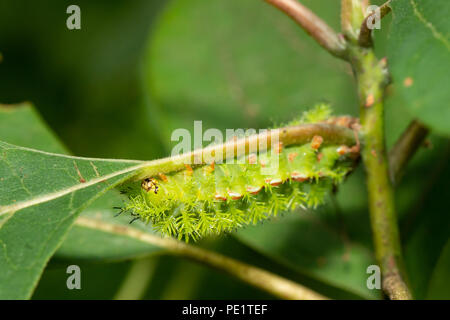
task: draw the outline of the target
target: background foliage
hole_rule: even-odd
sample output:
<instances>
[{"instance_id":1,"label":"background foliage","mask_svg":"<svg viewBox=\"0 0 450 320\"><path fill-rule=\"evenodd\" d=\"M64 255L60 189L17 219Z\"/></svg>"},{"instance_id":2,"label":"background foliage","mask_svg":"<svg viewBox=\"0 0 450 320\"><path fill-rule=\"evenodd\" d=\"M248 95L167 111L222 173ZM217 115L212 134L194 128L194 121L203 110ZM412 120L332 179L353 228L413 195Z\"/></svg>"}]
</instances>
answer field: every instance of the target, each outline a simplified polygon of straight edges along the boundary
<instances>
[{"instance_id":1,"label":"background foliage","mask_svg":"<svg viewBox=\"0 0 450 320\"><path fill-rule=\"evenodd\" d=\"M178 127L193 129L193 120L203 120L203 128L262 128L291 119L321 100L331 102L336 114L357 115L357 102L351 71L346 64L330 56L305 35L301 29L282 14L260 1L240 0L190 0L78 1L82 14L82 30L70 31L65 26L67 1L30 2L8 0L0 2L0 102L8 105L30 100L37 110L28 105L0 107L0 140L27 147L82 156L149 160L167 155L171 148L170 133ZM447 206L449 190L446 184L450 175L448 133L448 92L445 81L448 62L448 27L449 5L444 1L418 0L418 10L409 1L398 1L392 16L385 19L381 30L375 33L377 54L387 56L392 67L394 83L389 89L386 111L388 144L392 145L413 117L419 117L439 133L430 137L432 147L422 149L410 164L396 194L406 262L414 294L418 298L450 298L449 283L450 257L449 244L450 219ZM303 212L243 230L224 238L203 240L199 245L265 268L306 285L332 298L379 298L380 292L367 290L365 283L367 266L374 263L363 170L359 168L323 208L315 212ZM85 299L115 298L124 280L140 266L145 284L141 297L155 299L180 298L270 298L270 296L211 269L169 256L162 249L75 225L47 266L32 298ZM109 192L83 212L83 216L95 216L116 223L128 223L113 217L112 207L121 201L115 192ZM339 30L339 2L334 0L304 0L305 4ZM77 263L82 269L82 291L66 290L66 266ZM443 32L444 40L431 37L414 9ZM406 77L414 78L413 87L404 87L403 82Z\"/></svg>"}]
</instances>

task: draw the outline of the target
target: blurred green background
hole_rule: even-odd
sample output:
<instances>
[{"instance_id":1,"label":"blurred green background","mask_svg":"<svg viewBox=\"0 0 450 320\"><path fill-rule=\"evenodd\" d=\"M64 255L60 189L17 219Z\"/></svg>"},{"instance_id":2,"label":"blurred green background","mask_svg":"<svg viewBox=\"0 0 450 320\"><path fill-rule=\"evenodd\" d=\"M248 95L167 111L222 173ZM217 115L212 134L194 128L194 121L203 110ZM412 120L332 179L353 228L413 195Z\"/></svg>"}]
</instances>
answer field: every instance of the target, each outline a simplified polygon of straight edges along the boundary
<instances>
[{"instance_id":1,"label":"blurred green background","mask_svg":"<svg viewBox=\"0 0 450 320\"><path fill-rule=\"evenodd\" d=\"M350 68L324 51L289 19L262 1L248 0L145 0L49 1L0 0L0 103L13 104L24 101L32 102L46 121L72 153L80 156L139 159L148 160L168 155L172 146L170 135L173 129L182 127L193 130L193 120L203 120L203 128L262 128L292 119L318 102L330 102L336 113L357 115L356 95ZM364 186L364 172L360 167L326 206L315 212L297 213L270 223L246 229L221 239L208 239L200 245L284 275L333 298L379 298L380 292L367 290L365 268L374 262ZM180 299L273 298L268 295L218 272L199 265L162 254L150 256L143 254L137 259L101 261L58 255L51 260L34 295L38 299L110 299L124 293L126 297L153 299ZM409 166L397 193L401 229L407 266L415 295L419 298L450 298L448 269L450 252L448 241L450 222L447 207L449 192L446 182L450 176L448 141L431 135L432 148L421 150ZM390 147L411 120L393 84L389 90L386 110L388 141ZM314 10L338 31L339 27L339 2L334 0L304 0L305 4ZM70 264L79 264L82 270L82 290L67 291L65 267ZM81 30L68 30L66 8L75 3L81 8ZM377 54L384 56L390 16L375 35ZM123 284L137 274L141 275L135 290L126 289Z\"/></svg>"}]
</instances>

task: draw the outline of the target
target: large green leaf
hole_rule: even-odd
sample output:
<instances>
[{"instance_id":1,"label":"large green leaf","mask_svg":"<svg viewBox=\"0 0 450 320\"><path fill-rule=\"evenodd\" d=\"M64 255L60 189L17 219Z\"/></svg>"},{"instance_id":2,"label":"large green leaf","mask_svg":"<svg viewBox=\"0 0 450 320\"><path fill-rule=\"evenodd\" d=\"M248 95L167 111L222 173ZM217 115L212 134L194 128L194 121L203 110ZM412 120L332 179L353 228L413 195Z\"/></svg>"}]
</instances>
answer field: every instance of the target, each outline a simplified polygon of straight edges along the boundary
<instances>
[{"instance_id":1,"label":"large green leaf","mask_svg":"<svg viewBox=\"0 0 450 320\"><path fill-rule=\"evenodd\" d=\"M130 238L111 233L102 232L94 228L88 228L75 221L66 238L56 253L56 257L96 260L129 258L141 254L160 250L159 248ZM57 138L45 124L30 103L24 103L19 105L0 105L0 138L5 141L14 144L51 152L68 153ZM84 210L81 215L85 219L93 219L107 223L113 223L117 225L128 226L129 219L126 215L114 218L117 212L113 207L122 205L122 199L116 190L110 190ZM143 230L152 234L152 229L135 222L132 226Z\"/></svg>"},{"instance_id":2,"label":"large green leaf","mask_svg":"<svg viewBox=\"0 0 450 320\"><path fill-rule=\"evenodd\" d=\"M394 0L391 5L393 10L393 20L388 40L388 57L395 85L394 89L404 100L406 109L413 115L440 133L449 136L450 132L450 109L447 104L450 99L450 92L448 88L448 70L450 70L450 13L450 2L446 0Z\"/></svg>"},{"instance_id":3,"label":"large green leaf","mask_svg":"<svg viewBox=\"0 0 450 320\"><path fill-rule=\"evenodd\" d=\"M0 281L0 298L25 298L29 296L45 264L61 242L63 237L80 211L84 208L94 199L130 176L139 164L133 161L120 161L80 158L48 153L0 142L0 173L2 180L0 187L0 241L1 245L0 264L1 268Z\"/></svg>"},{"instance_id":4,"label":"large green leaf","mask_svg":"<svg viewBox=\"0 0 450 320\"><path fill-rule=\"evenodd\" d=\"M131 175L140 162L124 160L105 160L74 157L17 146L4 142L0 142L0 174L1 178L0 191L0 270L0 299L29 298L46 263L62 241L64 236L80 211L96 198ZM22 130L31 129L27 132L33 133L33 121L38 118L27 105L17 109L3 106L0 110L0 119L4 122L11 121L21 125ZM25 145L33 144L34 136L40 145L48 144L47 148L62 151L62 147L52 142L53 136L40 130L36 131L36 135L21 136L20 127L17 135L12 130L2 133L1 139L10 140L14 136ZM12 113L16 113L17 117L13 117Z\"/></svg>"}]
</instances>

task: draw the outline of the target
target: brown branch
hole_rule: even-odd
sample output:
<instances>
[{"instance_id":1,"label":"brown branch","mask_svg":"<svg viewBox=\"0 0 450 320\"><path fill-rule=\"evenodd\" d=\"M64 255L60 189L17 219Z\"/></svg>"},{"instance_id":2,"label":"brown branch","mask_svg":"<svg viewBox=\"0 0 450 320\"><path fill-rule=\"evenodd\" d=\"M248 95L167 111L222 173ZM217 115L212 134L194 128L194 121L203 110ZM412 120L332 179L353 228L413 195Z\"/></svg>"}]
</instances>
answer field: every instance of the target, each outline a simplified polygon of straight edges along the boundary
<instances>
[{"instance_id":1,"label":"brown branch","mask_svg":"<svg viewBox=\"0 0 450 320\"><path fill-rule=\"evenodd\" d=\"M402 178L403 170L407 163L412 157L418 149L423 143L425 139L429 132L428 128L424 126L416 120L414 120L403 133L389 153L390 175L391 180L394 185Z\"/></svg>"},{"instance_id":2,"label":"brown branch","mask_svg":"<svg viewBox=\"0 0 450 320\"><path fill-rule=\"evenodd\" d=\"M365 18L360 28L360 32L358 42L361 47L367 47L365 48L371 47L373 46L372 35L372 30L368 25L369 20L375 19L376 11ZM388 0L387 2L383 4L380 8L380 19L381 19L391 11L391 7L389 6L392 0Z\"/></svg>"},{"instance_id":3,"label":"brown branch","mask_svg":"<svg viewBox=\"0 0 450 320\"><path fill-rule=\"evenodd\" d=\"M311 124L305 124L270 130L243 138L235 140L230 140L222 144L215 145L200 149L195 150L191 152L171 157L150 161L139 165L140 169L133 178L135 180L141 180L145 178L151 177L159 173L169 173L184 169L184 163L199 165L208 164L209 158L212 154L219 156L221 160L226 160L230 153L233 158L238 158L251 152L260 152L270 149L274 141L281 142L284 146L295 145L309 142L316 135L323 137L325 143L335 144L354 145L355 141L354 133L351 129L338 125L322 123L315 123Z\"/></svg>"},{"instance_id":4,"label":"brown branch","mask_svg":"<svg viewBox=\"0 0 450 320\"><path fill-rule=\"evenodd\" d=\"M347 52L345 43L332 28L312 12L312 11L295 0L264 0L285 13L295 21L313 38L324 48L332 54L337 57L345 59L347 55Z\"/></svg>"},{"instance_id":5,"label":"brown branch","mask_svg":"<svg viewBox=\"0 0 450 320\"><path fill-rule=\"evenodd\" d=\"M404 280L401 276L401 272L394 270L396 271L391 273L387 272L383 275L383 281L382 286L384 290L388 295L391 300L411 300L412 298L411 293L410 293L407 285Z\"/></svg>"}]
</instances>

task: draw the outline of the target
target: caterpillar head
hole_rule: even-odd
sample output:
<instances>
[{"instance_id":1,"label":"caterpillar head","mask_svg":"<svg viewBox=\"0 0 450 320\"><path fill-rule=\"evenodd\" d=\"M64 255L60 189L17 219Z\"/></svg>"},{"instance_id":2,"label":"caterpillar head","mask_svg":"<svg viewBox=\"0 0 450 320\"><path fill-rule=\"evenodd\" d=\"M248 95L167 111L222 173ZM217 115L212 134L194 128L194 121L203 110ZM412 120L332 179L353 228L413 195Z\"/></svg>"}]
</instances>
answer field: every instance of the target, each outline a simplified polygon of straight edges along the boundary
<instances>
[{"instance_id":1,"label":"caterpillar head","mask_svg":"<svg viewBox=\"0 0 450 320\"><path fill-rule=\"evenodd\" d=\"M155 194L159 193L158 192L159 187L158 186L158 182L156 179L152 178L147 178L143 180L141 184L142 189L146 191L147 192L152 192Z\"/></svg>"}]
</instances>

